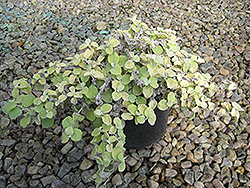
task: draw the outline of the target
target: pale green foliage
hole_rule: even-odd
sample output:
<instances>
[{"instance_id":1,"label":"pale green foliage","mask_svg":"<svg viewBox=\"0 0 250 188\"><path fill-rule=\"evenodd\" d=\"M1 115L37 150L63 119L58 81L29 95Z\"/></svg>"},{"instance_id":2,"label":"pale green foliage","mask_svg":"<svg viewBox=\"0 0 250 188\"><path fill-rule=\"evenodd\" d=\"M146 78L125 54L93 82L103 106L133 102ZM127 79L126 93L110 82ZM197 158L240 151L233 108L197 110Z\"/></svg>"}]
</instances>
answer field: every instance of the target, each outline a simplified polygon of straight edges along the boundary
<instances>
[{"instance_id":1,"label":"pale green foliage","mask_svg":"<svg viewBox=\"0 0 250 188\"><path fill-rule=\"evenodd\" d=\"M135 19L130 19L133 23L127 31L117 31L115 36L110 38L100 45L88 39L80 47L82 53L68 58L69 63L56 62L50 63L50 67L42 70L35 74L30 84L24 79L17 80L13 83L15 87L12 93L14 99L5 104L3 110L12 120L23 114L20 124L25 127L33 121L47 128L53 126L55 117L60 108L70 107L74 112L71 117L67 116L61 121L64 131L62 135L62 142L66 143L70 139L78 142L82 136L82 132L79 128L79 123L85 118L93 122L95 128L92 133L93 138L92 142L95 146L91 156L96 159L99 166L98 172L93 176L99 184L115 170L115 164L119 164L118 169L121 173L125 169L124 152L125 137L123 130L126 120L134 120L136 124L142 124L146 122L153 126L156 121L155 107L164 111L178 102L182 108L189 108L195 113L208 108L212 111L216 106L211 100L216 90L215 84L210 82L211 76L207 74L203 74L197 71L198 64L205 61L179 48L174 31L160 28L154 29ZM220 113L230 113L237 121L239 117L239 111L244 111L236 102L231 103L221 103L225 110ZM229 83L228 90L236 89L235 83Z\"/></svg>"}]
</instances>

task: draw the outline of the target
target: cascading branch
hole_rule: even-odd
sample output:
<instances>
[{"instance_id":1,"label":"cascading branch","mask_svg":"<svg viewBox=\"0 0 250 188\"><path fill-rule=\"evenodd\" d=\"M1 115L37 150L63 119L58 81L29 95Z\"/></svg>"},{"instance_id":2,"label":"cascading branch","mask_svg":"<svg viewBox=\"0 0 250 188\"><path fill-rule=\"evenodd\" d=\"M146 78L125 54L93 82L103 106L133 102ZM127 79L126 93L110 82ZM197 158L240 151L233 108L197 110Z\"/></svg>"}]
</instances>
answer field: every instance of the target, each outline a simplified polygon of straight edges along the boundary
<instances>
[{"instance_id":1,"label":"cascading branch","mask_svg":"<svg viewBox=\"0 0 250 188\"><path fill-rule=\"evenodd\" d=\"M211 75L197 72L198 64L204 62L204 60L183 50L178 46L175 32L171 30L149 28L146 24L131 18L132 23L129 29L124 31L118 30L114 36L105 41L101 45L88 39L80 47L81 53L69 58L67 63L57 61L49 64L49 67L39 71L30 82L24 79L13 81L14 87L12 93L13 99L6 103L2 109L12 120L21 117L20 124L24 128L29 124L33 122L46 128L53 126L57 113L63 113L63 109L71 109L72 115L63 119L61 123L64 129L61 142L66 143L70 139L78 142L82 136L82 132L79 128L79 122L86 118L92 122L95 127L92 133L93 139L91 143L95 146L91 155L96 161L99 167L97 173L93 176L98 185L107 179L116 168L121 172L125 170L124 152L125 136L123 132L125 121L134 119L136 124L144 124L147 120L152 127L156 122L155 108L165 110L178 102L182 108L190 108L194 113L193 117L204 109L214 110L216 104L212 102L217 87L211 80ZM235 102L222 101L220 114L234 116L237 123L239 116L239 112L244 110ZM227 81L229 91L236 89L236 84Z\"/></svg>"}]
</instances>

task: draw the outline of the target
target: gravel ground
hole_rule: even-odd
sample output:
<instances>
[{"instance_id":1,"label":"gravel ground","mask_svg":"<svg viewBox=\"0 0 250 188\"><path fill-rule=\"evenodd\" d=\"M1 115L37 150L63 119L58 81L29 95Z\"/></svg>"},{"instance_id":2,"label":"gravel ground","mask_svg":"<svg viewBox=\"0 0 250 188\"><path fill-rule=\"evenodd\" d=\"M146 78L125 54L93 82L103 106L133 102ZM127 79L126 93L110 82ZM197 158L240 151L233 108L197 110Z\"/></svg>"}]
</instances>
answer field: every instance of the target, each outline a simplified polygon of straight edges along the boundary
<instances>
[{"instance_id":1,"label":"gravel ground","mask_svg":"<svg viewBox=\"0 0 250 188\"><path fill-rule=\"evenodd\" d=\"M187 120L189 112L180 113L178 109L174 110L169 118L169 124L165 137L152 146L139 150L126 150L126 170L122 173L114 173L105 187L147 187L151 188L164 187L216 188L231 187L250 187L250 126L250 73L249 69L250 53L250 4L248 0L213 1L209 0L183 0L169 1L165 0L157 1L150 0L140 1L115 0L111 1L91 1L55 0L51 1L35 0L0 0L0 106L2 107L10 97L13 86L12 82L15 77L24 77L29 78L40 68L47 66L49 62L57 60L65 61L65 58L78 52L78 47L87 38L98 41L112 34L112 30L127 28L129 23L124 19L135 15L151 26L169 28L177 31L177 35L183 39L179 42L183 49L194 52L204 58L206 62L199 67L201 71L210 73L216 83L220 85L222 80L226 78L237 83L239 88L232 93L221 92L217 97L222 98L230 94L230 100L239 102L246 111L242 113L238 124L233 123L229 117L222 117L218 114L207 113L205 120L198 117L192 120ZM66 144L60 143L61 126L56 124L51 128L46 130L39 126L33 125L23 129L15 121L10 121L0 109L1 126L0 133L0 188L29 187L77 188L86 187L95 187L92 177L96 170L95 162L88 158L92 148L89 143L91 139L89 122L84 122L81 126L84 136L81 141L74 143L70 141Z\"/></svg>"}]
</instances>

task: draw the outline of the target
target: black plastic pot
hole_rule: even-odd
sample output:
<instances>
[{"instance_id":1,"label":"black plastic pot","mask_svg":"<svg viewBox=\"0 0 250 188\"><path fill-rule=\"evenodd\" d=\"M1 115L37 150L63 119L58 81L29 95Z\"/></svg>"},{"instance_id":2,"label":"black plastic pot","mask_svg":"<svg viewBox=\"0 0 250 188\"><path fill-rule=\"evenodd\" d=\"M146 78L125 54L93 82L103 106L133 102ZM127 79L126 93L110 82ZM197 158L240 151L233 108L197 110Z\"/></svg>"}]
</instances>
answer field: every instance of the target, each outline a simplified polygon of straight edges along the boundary
<instances>
[{"instance_id":1,"label":"black plastic pot","mask_svg":"<svg viewBox=\"0 0 250 188\"><path fill-rule=\"evenodd\" d=\"M124 132L126 136L126 139L125 148L130 149L140 149L150 145L156 142L163 137L166 131L168 117L169 113L169 109L165 110L166 111L161 111L157 108L156 107L155 112L155 113L157 117L155 125L151 126L147 121L145 122L147 123L135 125L134 120L126 121L125 124Z\"/></svg>"}]
</instances>

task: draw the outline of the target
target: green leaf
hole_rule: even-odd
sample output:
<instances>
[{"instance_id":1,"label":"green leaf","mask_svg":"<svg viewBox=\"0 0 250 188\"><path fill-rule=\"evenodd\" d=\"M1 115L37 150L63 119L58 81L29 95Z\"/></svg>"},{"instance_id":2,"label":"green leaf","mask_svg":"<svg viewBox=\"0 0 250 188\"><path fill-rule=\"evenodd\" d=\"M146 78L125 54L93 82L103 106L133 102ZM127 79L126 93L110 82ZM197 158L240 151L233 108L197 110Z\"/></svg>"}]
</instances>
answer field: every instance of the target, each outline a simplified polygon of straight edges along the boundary
<instances>
[{"instance_id":1,"label":"green leaf","mask_svg":"<svg viewBox=\"0 0 250 188\"><path fill-rule=\"evenodd\" d=\"M18 107L16 107L12 109L9 113L9 115L10 119L14 119L21 115L22 114L22 110Z\"/></svg>"},{"instance_id":2,"label":"green leaf","mask_svg":"<svg viewBox=\"0 0 250 188\"><path fill-rule=\"evenodd\" d=\"M84 57L87 59L91 59L93 55L94 51L93 49L87 49L84 53Z\"/></svg>"},{"instance_id":3,"label":"green leaf","mask_svg":"<svg viewBox=\"0 0 250 188\"><path fill-rule=\"evenodd\" d=\"M69 139L69 137L64 131L62 134L62 143L67 143Z\"/></svg>"},{"instance_id":4,"label":"green leaf","mask_svg":"<svg viewBox=\"0 0 250 188\"><path fill-rule=\"evenodd\" d=\"M40 74L36 73L38 74L34 74L33 77L36 81L37 80L40 78Z\"/></svg>"},{"instance_id":5,"label":"green leaf","mask_svg":"<svg viewBox=\"0 0 250 188\"><path fill-rule=\"evenodd\" d=\"M122 96L122 93L119 93L115 91L112 93L112 97L114 101L118 101Z\"/></svg>"},{"instance_id":6,"label":"green leaf","mask_svg":"<svg viewBox=\"0 0 250 188\"><path fill-rule=\"evenodd\" d=\"M185 80L181 80L180 84L182 88L183 87L188 87L189 86L189 82Z\"/></svg>"},{"instance_id":7,"label":"green leaf","mask_svg":"<svg viewBox=\"0 0 250 188\"><path fill-rule=\"evenodd\" d=\"M46 117L50 119L53 118L54 115L52 111L48 111L50 112L47 112Z\"/></svg>"},{"instance_id":8,"label":"green leaf","mask_svg":"<svg viewBox=\"0 0 250 188\"><path fill-rule=\"evenodd\" d=\"M106 149L110 154L113 150L113 144L107 144Z\"/></svg>"},{"instance_id":9,"label":"green leaf","mask_svg":"<svg viewBox=\"0 0 250 188\"><path fill-rule=\"evenodd\" d=\"M33 104L33 102L35 98L35 96L31 94L27 95L25 95L22 100L22 106L26 108L27 107L28 107Z\"/></svg>"},{"instance_id":10,"label":"green leaf","mask_svg":"<svg viewBox=\"0 0 250 188\"><path fill-rule=\"evenodd\" d=\"M132 104L130 104L127 108L128 110L131 114L136 115L136 113L138 109L136 105Z\"/></svg>"},{"instance_id":11,"label":"green leaf","mask_svg":"<svg viewBox=\"0 0 250 188\"><path fill-rule=\"evenodd\" d=\"M102 111L100 109L96 109L95 111L94 109L94 114L99 117L99 116L103 115Z\"/></svg>"},{"instance_id":12,"label":"green leaf","mask_svg":"<svg viewBox=\"0 0 250 188\"><path fill-rule=\"evenodd\" d=\"M145 97L146 98L150 98L153 94L154 93L154 89L150 86L144 86L143 89L143 93Z\"/></svg>"},{"instance_id":13,"label":"green leaf","mask_svg":"<svg viewBox=\"0 0 250 188\"><path fill-rule=\"evenodd\" d=\"M41 112L39 112L40 117L43 119L47 118L46 117L47 112L46 112L45 108L44 110L43 108Z\"/></svg>"},{"instance_id":14,"label":"green leaf","mask_svg":"<svg viewBox=\"0 0 250 188\"><path fill-rule=\"evenodd\" d=\"M147 67L146 66L142 66L139 70L139 76L142 77L147 77L145 78L149 77L149 73Z\"/></svg>"},{"instance_id":15,"label":"green leaf","mask_svg":"<svg viewBox=\"0 0 250 188\"><path fill-rule=\"evenodd\" d=\"M124 86L125 85L129 84L131 80L130 79L131 75L127 74L123 75L122 78L121 82Z\"/></svg>"},{"instance_id":16,"label":"green leaf","mask_svg":"<svg viewBox=\"0 0 250 188\"><path fill-rule=\"evenodd\" d=\"M120 43L120 41L116 39L110 39L109 42L112 47L115 47L119 45Z\"/></svg>"},{"instance_id":17,"label":"green leaf","mask_svg":"<svg viewBox=\"0 0 250 188\"><path fill-rule=\"evenodd\" d=\"M129 96L129 100L132 104L133 103L136 101L137 97L135 95L131 94Z\"/></svg>"},{"instance_id":18,"label":"green leaf","mask_svg":"<svg viewBox=\"0 0 250 188\"><path fill-rule=\"evenodd\" d=\"M148 105L149 105L150 108L151 106L152 110L153 108L154 110L157 105L157 101L155 100L151 100Z\"/></svg>"},{"instance_id":19,"label":"green leaf","mask_svg":"<svg viewBox=\"0 0 250 188\"><path fill-rule=\"evenodd\" d=\"M122 149L118 147L115 147L112 152L111 154L114 159L117 159L119 154L122 153Z\"/></svg>"},{"instance_id":20,"label":"green leaf","mask_svg":"<svg viewBox=\"0 0 250 188\"><path fill-rule=\"evenodd\" d=\"M43 105L38 105L34 107L34 110L38 113L40 113L43 109Z\"/></svg>"},{"instance_id":21,"label":"green leaf","mask_svg":"<svg viewBox=\"0 0 250 188\"><path fill-rule=\"evenodd\" d=\"M86 96L90 99L94 99L95 95L99 94L98 93L98 92L97 88L93 85L92 84L89 88L88 93L87 91Z\"/></svg>"},{"instance_id":22,"label":"green leaf","mask_svg":"<svg viewBox=\"0 0 250 188\"><path fill-rule=\"evenodd\" d=\"M145 104L139 104L138 107L139 112L142 114L144 114L147 107Z\"/></svg>"},{"instance_id":23,"label":"green leaf","mask_svg":"<svg viewBox=\"0 0 250 188\"><path fill-rule=\"evenodd\" d=\"M17 98L19 95L19 89L15 87L12 92L12 96L15 98Z\"/></svg>"},{"instance_id":24,"label":"green leaf","mask_svg":"<svg viewBox=\"0 0 250 188\"><path fill-rule=\"evenodd\" d=\"M119 117L115 117L114 120L114 124L118 126L119 125L122 123L121 119Z\"/></svg>"},{"instance_id":25,"label":"green leaf","mask_svg":"<svg viewBox=\"0 0 250 188\"><path fill-rule=\"evenodd\" d=\"M44 77L41 77L39 81L40 84L45 85L46 83L46 81Z\"/></svg>"},{"instance_id":26,"label":"green leaf","mask_svg":"<svg viewBox=\"0 0 250 188\"><path fill-rule=\"evenodd\" d=\"M147 100L143 97L139 96L138 98L137 96L136 103L137 105L142 104L146 104L147 102Z\"/></svg>"},{"instance_id":27,"label":"green leaf","mask_svg":"<svg viewBox=\"0 0 250 188\"><path fill-rule=\"evenodd\" d=\"M154 77L152 77L148 80L150 81L150 85L154 88L158 88L159 86L160 85L156 82L158 82L158 78Z\"/></svg>"},{"instance_id":28,"label":"green leaf","mask_svg":"<svg viewBox=\"0 0 250 188\"><path fill-rule=\"evenodd\" d=\"M149 107L147 107L144 113L147 118L148 116L148 121L150 125L154 125L156 120L156 116L153 109Z\"/></svg>"},{"instance_id":29,"label":"green leaf","mask_svg":"<svg viewBox=\"0 0 250 188\"><path fill-rule=\"evenodd\" d=\"M119 57L119 64L121 67L125 67L124 66L127 60L127 57L123 55L122 55L120 56Z\"/></svg>"},{"instance_id":30,"label":"green leaf","mask_svg":"<svg viewBox=\"0 0 250 188\"><path fill-rule=\"evenodd\" d=\"M85 108L84 113L84 114L88 120L93 121L96 119L94 112L94 109L93 108L89 109Z\"/></svg>"},{"instance_id":31,"label":"green leaf","mask_svg":"<svg viewBox=\"0 0 250 188\"><path fill-rule=\"evenodd\" d=\"M176 74L173 70L169 69L167 69L166 72L166 76L168 77L172 77L176 76Z\"/></svg>"},{"instance_id":32,"label":"green leaf","mask_svg":"<svg viewBox=\"0 0 250 188\"><path fill-rule=\"evenodd\" d=\"M130 60L129 60L125 63L124 67L127 69L133 69L135 66L134 62Z\"/></svg>"},{"instance_id":33,"label":"green leaf","mask_svg":"<svg viewBox=\"0 0 250 188\"><path fill-rule=\"evenodd\" d=\"M96 136L97 136L101 133L100 128L96 128L92 131L91 135L95 137Z\"/></svg>"},{"instance_id":34,"label":"green leaf","mask_svg":"<svg viewBox=\"0 0 250 188\"><path fill-rule=\"evenodd\" d=\"M138 96L142 94L142 89L136 85L134 85L132 89L132 91L134 95Z\"/></svg>"},{"instance_id":35,"label":"green leaf","mask_svg":"<svg viewBox=\"0 0 250 188\"><path fill-rule=\"evenodd\" d=\"M40 125L41 123L41 119L39 114L36 116L32 116L33 119L37 125Z\"/></svg>"},{"instance_id":36,"label":"green leaf","mask_svg":"<svg viewBox=\"0 0 250 188\"><path fill-rule=\"evenodd\" d=\"M18 105L14 102L8 101L10 102L8 102L3 106L2 111L6 114L7 114Z\"/></svg>"},{"instance_id":37,"label":"green leaf","mask_svg":"<svg viewBox=\"0 0 250 188\"><path fill-rule=\"evenodd\" d=\"M104 113L109 113L111 111L112 107L112 105L110 104L103 104L100 109L102 109L100 110Z\"/></svg>"},{"instance_id":38,"label":"green leaf","mask_svg":"<svg viewBox=\"0 0 250 188\"><path fill-rule=\"evenodd\" d=\"M39 83L36 83L35 86L35 90L40 91L41 89L42 91L44 87L45 86Z\"/></svg>"},{"instance_id":39,"label":"green leaf","mask_svg":"<svg viewBox=\"0 0 250 188\"><path fill-rule=\"evenodd\" d=\"M112 46L108 46L105 50L108 54L112 54L113 52L113 47Z\"/></svg>"},{"instance_id":40,"label":"green leaf","mask_svg":"<svg viewBox=\"0 0 250 188\"><path fill-rule=\"evenodd\" d=\"M31 117L29 116L27 117L25 117L20 120L20 125L24 128L30 123L31 119Z\"/></svg>"},{"instance_id":41,"label":"green leaf","mask_svg":"<svg viewBox=\"0 0 250 188\"><path fill-rule=\"evenodd\" d=\"M168 88L173 89L178 87L177 82L175 79L169 78L168 78L166 82L167 82L167 84Z\"/></svg>"},{"instance_id":42,"label":"green leaf","mask_svg":"<svg viewBox=\"0 0 250 188\"><path fill-rule=\"evenodd\" d=\"M139 116L138 116L135 118L138 123L140 124L144 124L146 119L145 116L141 115Z\"/></svg>"},{"instance_id":43,"label":"green leaf","mask_svg":"<svg viewBox=\"0 0 250 188\"><path fill-rule=\"evenodd\" d=\"M45 128L49 128L53 126L54 124L54 119L52 118L53 119L45 118L46 119L42 120L42 126Z\"/></svg>"},{"instance_id":44,"label":"green leaf","mask_svg":"<svg viewBox=\"0 0 250 188\"><path fill-rule=\"evenodd\" d=\"M112 74L117 75L121 75L121 73L122 71L120 66L119 65L115 65L110 71Z\"/></svg>"},{"instance_id":45,"label":"green leaf","mask_svg":"<svg viewBox=\"0 0 250 188\"><path fill-rule=\"evenodd\" d=\"M98 79L104 79L104 76L102 72L98 71L94 71L93 76L94 77Z\"/></svg>"},{"instance_id":46,"label":"green leaf","mask_svg":"<svg viewBox=\"0 0 250 188\"><path fill-rule=\"evenodd\" d=\"M70 136L73 135L74 131L73 133L73 128L74 127L70 126L65 129L65 133Z\"/></svg>"},{"instance_id":47,"label":"green leaf","mask_svg":"<svg viewBox=\"0 0 250 188\"><path fill-rule=\"evenodd\" d=\"M109 88L102 96L103 101L105 101L107 103L111 103L112 101L112 89Z\"/></svg>"},{"instance_id":48,"label":"green leaf","mask_svg":"<svg viewBox=\"0 0 250 188\"><path fill-rule=\"evenodd\" d=\"M119 61L119 57L117 53L115 52L111 54L108 56L108 62L112 65L113 64L117 64Z\"/></svg>"},{"instance_id":49,"label":"green leaf","mask_svg":"<svg viewBox=\"0 0 250 188\"><path fill-rule=\"evenodd\" d=\"M73 119L69 116L68 116L65 118L64 119L62 122L63 127L66 129L67 127L74 126L75 123Z\"/></svg>"},{"instance_id":50,"label":"green leaf","mask_svg":"<svg viewBox=\"0 0 250 188\"><path fill-rule=\"evenodd\" d=\"M116 141L117 140L116 136L110 136L108 140L109 140L110 143L112 143Z\"/></svg>"},{"instance_id":51,"label":"green leaf","mask_svg":"<svg viewBox=\"0 0 250 188\"><path fill-rule=\"evenodd\" d=\"M125 170L126 166L125 162L123 162L119 164L118 169L119 172L123 172Z\"/></svg>"},{"instance_id":52,"label":"green leaf","mask_svg":"<svg viewBox=\"0 0 250 188\"><path fill-rule=\"evenodd\" d=\"M132 120L133 118L133 116L129 113L124 113L120 116L125 120Z\"/></svg>"},{"instance_id":53,"label":"green leaf","mask_svg":"<svg viewBox=\"0 0 250 188\"><path fill-rule=\"evenodd\" d=\"M175 94L172 92L170 92L167 97L168 101L168 102L173 103L176 101Z\"/></svg>"},{"instance_id":54,"label":"green leaf","mask_svg":"<svg viewBox=\"0 0 250 188\"><path fill-rule=\"evenodd\" d=\"M53 108L54 103L53 102L49 102L45 104L45 109L49 110L50 112Z\"/></svg>"},{"instance_id":55,"label":"green leaf","mask_svg":"<svg viewBox=\"0 0 250 188\"><path fill-rule=\"evenodd\" d=\"M137 55L136 54L133 58L133 61L138 62L140 61L140 57Z\"/></svg>"},{"instance_id":56,"label":"green leaf","mask_svg":"<svg viewBox=\"0 0 250 188\"><path fill-rule=\"evenodd\" d=\"M117 160L124 161L124 156L122 151L118 156L117 158L119 159Z\"/></svg>"},{"instance_id":57,"label":"green leaf","mask_svg":"<svg viewBox=\"0 0 250 188\"><path fill-rule=\"evenodd\" d=\"M110 131L109 129L109 134L114 134L116 131L117 130L115 126L111 126ZM118 125L120 125L119 123Z\"/></svg>"},{"instance_id":58,"label":"green leaf","mask_svg":"<svg viewBox=\"0 0 250 188\"><path fill-rule=\"evenodd\" d=\"M163 65L164 63L164 58L160 56L156 56L154 59L154 61L155 63Z\"/></svg>"},{"instance_id":59,"label":"green leaf","mask_svg":"<svg viewBox=\"0 0 250 188\"><path fill-rule=\"evenodd\" d=\"M158 46L152 49L155 54L159 54L163 53L163 50L161 46L159 44Z\"/></svg>"},{"instance_id":60,"label":"green leaf","mask_svg":"<svg viewBox=\"0 0 250 188\"><path fill-rule=\"evenodd\" d=\"M76 113L73 113L73 120L75 120L79 122L83 121L84 120L84 116L80 114Z\"/></svg>"},{"instance_id":61,"label":"green leaf","mask_svg":"<svg viewBox=\"0 0 250 188\"><path fill-rule=\"evenodd\" d=\"M36 105L40 105L42 102L39 98L35 98L33 102L35 106Z\"/></svg>"},{"instance_id":62,"label":"green leaf","mask_svg":"<svg viewBox=\"0 0 250 188\"><path fill-rule=\"evenodd\" d=\"M163 111L167 109L168 108L167 101L168 100L162 99L158 104L158 109L162 110Z\"/></svg>"},{"instance_id":63,"label":"green leaf","mask_svg":"<svg viewBox=\"0 0 250 188\"><path fill-rule=\"evenodd\" d=\"M58 100L60 103L66 100L67 98L67 96L65 95L60 95L58 98Z\"/></svg>"},{"instance_id":64,"label":"green leaf","mask_svg":"<svg viewBox=\"0 0 250 188\"><path fill-rule=\"evenodd\" d=\"M112 120L109 114L104 114L106 115L102 116L102 121L107 125L111 125L112 121Z\"/></svg>"}]
</instances>

